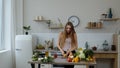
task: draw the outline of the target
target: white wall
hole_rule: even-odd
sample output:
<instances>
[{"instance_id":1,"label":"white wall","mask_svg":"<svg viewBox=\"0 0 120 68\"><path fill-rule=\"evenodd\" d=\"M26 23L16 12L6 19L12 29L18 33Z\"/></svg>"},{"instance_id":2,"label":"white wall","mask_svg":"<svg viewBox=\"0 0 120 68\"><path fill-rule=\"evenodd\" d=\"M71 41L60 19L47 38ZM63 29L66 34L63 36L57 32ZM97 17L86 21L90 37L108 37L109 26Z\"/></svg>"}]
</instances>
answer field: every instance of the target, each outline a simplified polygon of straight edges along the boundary
<instances>
[{"instance_id":1,"label":"white wall","mask_svg":"<svg viewBox=\"0 0 120 68\"><path fill-rule=\"evenodd\" d=\"M21 26L21 24L28 25L30 25L32 30L29 32L33 33L46 32L44 33L53 32L58 32L62 30L56 29L54 30L48 29L47 24L43 22L38 23L34 21L33 21L36 16L42 16L46 19L48 20L48 19L52 20L53 23L58 23L58 19L56 18L60 18L63 24L65 24L70 16L73 15L75 15L79 17L80 19L80 24L79 26L75 28L77 32L84 33L104 33L102 32L109 33L114 33L116 28L119 26L117 26L120 21L117 21L117 23L113 22L108 22L104 23L103 29L96 29L92 30L86 29L85 28L88 22L92 21L93 22L98 22L102 13L107 13L109 8L112 8L113 13L113 17L120 17L120 6L119 8L120 4L119 5L120 1L120 0L86 0L88 1L84 0L24 0L23 3L24 1L23 12L23 21L22 23L20 18L20 21L19 18L18 18L18 22L19 22L18 25L19 27L16 28L20 28ZM23 30L21 29L17 29L18 34ZM22 15L20 14L18 14L18 17L20 16ZM19 9L21 9L21 7L16 8Z\"/></svg>"},{"instance_id":2,"label":"white wall","mask_svg":"<svg viewBox=\"0 0 120 68\"><path fill-rule=\"evenodd\" d=\"M98 51L99 50L103 49L103 46L102 45L105 40L107 40L107 41L109 45L110 48L111 46L113 43L112 44L113 40L112 41L113 36L112 38L113 34L111 33L78 33L77 35L78 45L79 49L80 47L85 48L85 43L88 42L89 48L94 47L92 46L97 46L98 47ZM36 45L41 44L44 46L45 44L45 40L47 40L48 42L48 40L52 41L52 39L54 39L53 43L54 41L54 47L56 47L57 46L58 38L59 33L34 33L32 34L33 38L33 43L34 49Z\"/></svg>"}]
</instances>

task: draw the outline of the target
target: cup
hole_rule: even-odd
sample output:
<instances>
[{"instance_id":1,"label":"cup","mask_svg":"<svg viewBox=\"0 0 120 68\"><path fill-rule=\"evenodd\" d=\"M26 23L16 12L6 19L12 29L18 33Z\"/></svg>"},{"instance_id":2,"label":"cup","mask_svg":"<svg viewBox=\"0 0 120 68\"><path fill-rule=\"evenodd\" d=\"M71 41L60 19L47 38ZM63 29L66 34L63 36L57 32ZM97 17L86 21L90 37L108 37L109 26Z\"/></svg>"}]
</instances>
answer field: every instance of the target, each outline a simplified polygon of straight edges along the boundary
<instances>
[{"instance_id":1,"label":"cup","mask_svg":"<svg viewBox=\"0 0 120 68\"><path fill-rule=\"evenodd\" d=\"M43 16L39 16L39 20L43 20Z\"/></svg>"},{"instance_id":2,"label":"cup","mask_svg":"<svg viewBox=\"0 0 120 68\"><path fill-rule=\"evenodd\" d=\"M37 16L36 15L35 20L39 20L39 16Z\"/></svg>"}]
</instances>

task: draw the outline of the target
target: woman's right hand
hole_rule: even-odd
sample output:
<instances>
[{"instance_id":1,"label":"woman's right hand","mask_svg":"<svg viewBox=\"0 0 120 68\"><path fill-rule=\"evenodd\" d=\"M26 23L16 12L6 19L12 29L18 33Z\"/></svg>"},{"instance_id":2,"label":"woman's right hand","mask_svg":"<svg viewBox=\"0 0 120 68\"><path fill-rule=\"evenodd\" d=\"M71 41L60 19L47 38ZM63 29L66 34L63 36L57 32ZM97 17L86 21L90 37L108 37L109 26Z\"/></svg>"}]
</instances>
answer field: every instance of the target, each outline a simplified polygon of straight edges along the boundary
<instances>
[{"instance_id":1,"label":"woman's right hand","mask_svg":"<svg viewBox=\"0 0 120 68\"><path fill-rule=\"evenodd\" d=\"M68 55L64 53L63 56L63 58L66 58L67 56Z\"/></svg>"},{"instance_id":2,"label":"woman's right hand","mask_svg":"<svg viewBox=\"0 0 120 68\"><path fill-rule=\"evenodd\" d=\"M67 56L67 54L63 51L62 50L62 55L65 59Z\"/></svg>"},{"instance_id":3,"label":"woman's right hand","mask_svg":"<svg viewBox=\"0 0 120 68\"><path fill-rule=\"evenodd\" d=\"M63 50L62 53L63 56L65 54Z\"/></svg>"}]
</instances>

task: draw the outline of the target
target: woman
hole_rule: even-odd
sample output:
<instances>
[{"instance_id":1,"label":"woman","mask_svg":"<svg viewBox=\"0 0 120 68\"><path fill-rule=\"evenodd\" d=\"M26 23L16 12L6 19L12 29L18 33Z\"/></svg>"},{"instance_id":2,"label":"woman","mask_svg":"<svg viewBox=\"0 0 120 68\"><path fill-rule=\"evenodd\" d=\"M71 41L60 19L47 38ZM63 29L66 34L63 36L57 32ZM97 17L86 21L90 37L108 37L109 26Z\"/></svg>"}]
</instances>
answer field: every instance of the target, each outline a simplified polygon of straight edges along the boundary
<instances>
[{"instance_id":1,"label":"woman","mask_svg":"<svg viewBox=\"0 0 120 68\"><path fill-rule=\"evenodd\" d=\"M65 26L64 31L59 34L58 45L57 45L59 50L60 50L63 56L66 55L68 56L71 52L74 53L75 53L75 51L77 48L78 47L77 38L76 32L75 32L73 24L71 22L67 22ZM73 64L72 66L70 65L68 65L70 66L66 65L65 68L74 68Z\"/></svg>"}]
</instances>

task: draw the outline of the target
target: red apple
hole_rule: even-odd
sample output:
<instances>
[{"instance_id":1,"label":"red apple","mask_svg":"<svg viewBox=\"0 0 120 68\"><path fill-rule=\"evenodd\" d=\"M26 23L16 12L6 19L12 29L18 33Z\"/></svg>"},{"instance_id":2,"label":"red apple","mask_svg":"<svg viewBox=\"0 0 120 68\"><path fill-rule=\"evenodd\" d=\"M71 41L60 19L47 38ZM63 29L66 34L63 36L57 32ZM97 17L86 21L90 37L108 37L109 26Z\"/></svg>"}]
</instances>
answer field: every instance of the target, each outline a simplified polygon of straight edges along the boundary
<instances>
[{"instance_id":1,"label":"red apple","mask_svg":"<svg viewBox=\"0 0 120 68\"><path fill-rule=\"evenodd\" d=\"M68 56L67 60L68 62L72 62L72 58L69 58Z\"/></svg>"}]
</instances>

